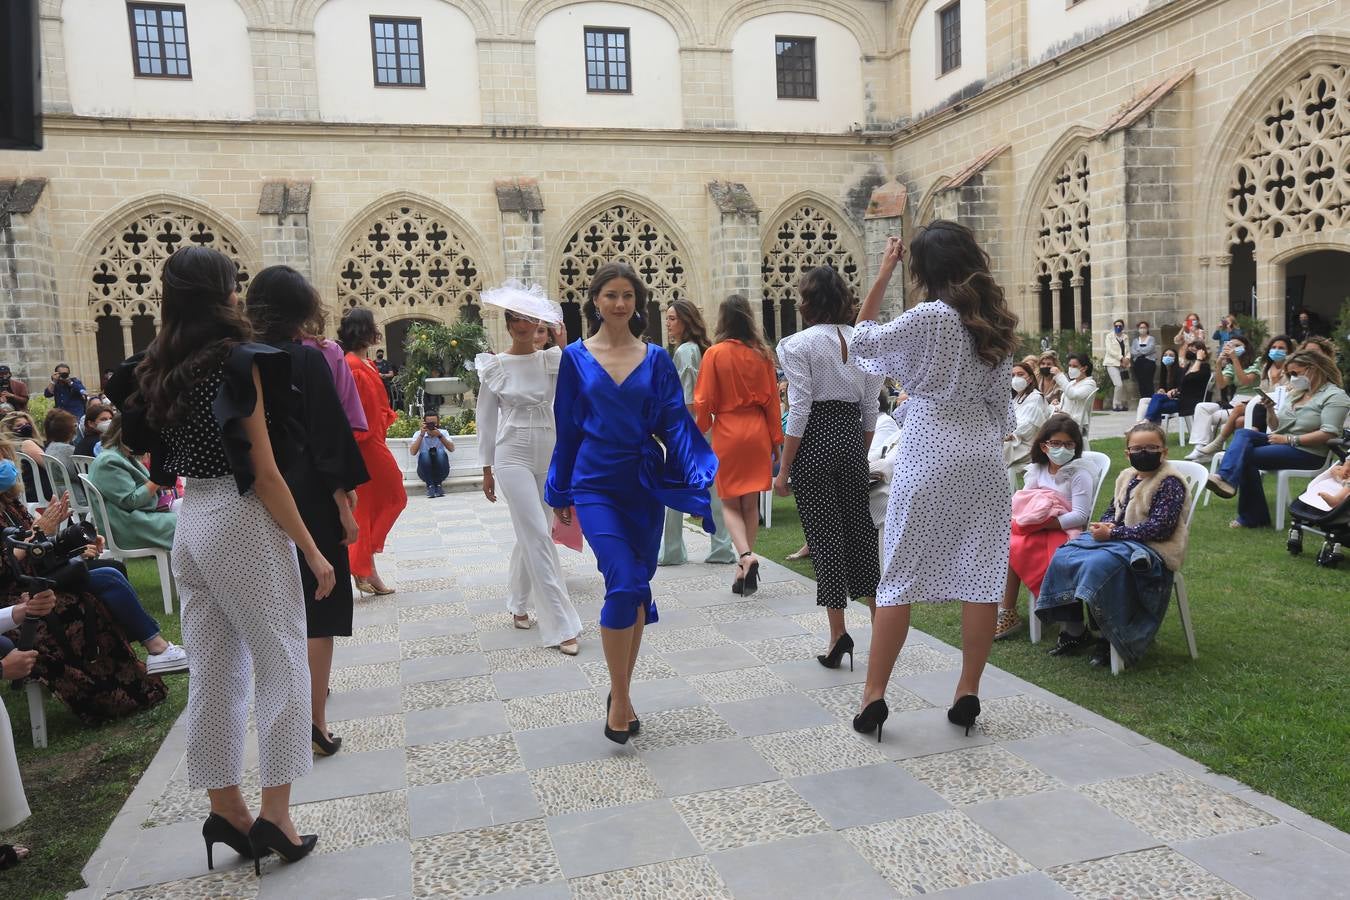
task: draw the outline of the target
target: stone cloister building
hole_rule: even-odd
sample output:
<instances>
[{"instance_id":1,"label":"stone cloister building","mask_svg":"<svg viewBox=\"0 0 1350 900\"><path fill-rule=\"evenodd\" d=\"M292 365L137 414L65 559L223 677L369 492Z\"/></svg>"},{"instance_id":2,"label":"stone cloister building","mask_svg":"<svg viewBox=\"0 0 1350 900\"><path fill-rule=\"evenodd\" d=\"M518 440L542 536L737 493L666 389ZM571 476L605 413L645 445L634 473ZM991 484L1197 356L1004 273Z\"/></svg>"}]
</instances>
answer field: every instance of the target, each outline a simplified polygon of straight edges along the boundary
<instances>
[{"instance_id":1,"label":"stone cloister building","mask_svg":"<svg viewBox=\"0 0 1350 900\"><path fill-rule=\"evenodd\" d=\"M158 274L166 255L189 242L217 248L238 261L241 284L262 267L283 262L308 273L336 314L352 305L372 308L395 346L411 320L484 316L478 292L510 276L541 283L564 304L574 334L588 274L610 258L631 262L652 289L651 334L659 339L661 303L688 296L712 315L723 297L740 291L760 306L766 332L777 338L798 328L793 285L805 267L830 263L859 291L866 290L885 238L943 216L970 224L984 244L1025 328L1107 328L1115 317L1171 325L1193 310L1207 323L1226 311L1255 312L1278 329L1297 304L1332 320L1350 292L1350 2L1313 0L496 0L41 0L45 150L0 153L0 357L24 377L42 378L59 358L88 378L153 338L159 311ZM907 302L897 280L887 311Z\"/></svg>"}]
</instances>

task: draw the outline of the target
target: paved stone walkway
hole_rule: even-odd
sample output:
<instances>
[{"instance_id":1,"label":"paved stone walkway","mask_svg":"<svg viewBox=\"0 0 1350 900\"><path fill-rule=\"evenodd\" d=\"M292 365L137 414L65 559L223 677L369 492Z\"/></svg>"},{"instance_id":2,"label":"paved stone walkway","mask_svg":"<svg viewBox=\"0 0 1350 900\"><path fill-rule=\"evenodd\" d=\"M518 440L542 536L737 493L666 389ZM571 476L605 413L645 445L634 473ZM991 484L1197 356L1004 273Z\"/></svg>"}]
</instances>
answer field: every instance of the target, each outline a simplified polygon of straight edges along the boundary
<instances>
[{"instance_id":1,"label":"paved stone walkway","mask_svg":"<svg viewBox=\"0 0 1350 900\"><path fill-rule=\"evenodd\" d=\"M564 550L568 581L587 625L579 659L536 646L537 631L514 631L501 603L511 534L506 507L465 493L411 501L381 566L398 582L398 594L359 604L356 635L340 642L330 715L345 747L295 786L295 822L322 835L316 855L292 867L268 860L262 878L220 846L215 873L207 873L200 833L206 800L185 787L180 720L86 869L90 898L448 898L496 894L525 898L862 898L933 894L969 898L1342 897L1350 874L1350 837L1102 718L996 669L984 682L985 715L969 738L944 720L959 663L957 651L917 631L905 649L888 695L893 712L881 744L850 730L867 655L852 670L824 670L813 658L824 646L824 616L814 605L812 584L778 565L766 564L767 585L750 601L729 594L730 568L698 565L661 570L655 585L662 621L647 632L634 692L644 731L622 749L600 734L607 680L595 624L603 588L591 560ZM870 638L865 615L853 610L850 628L862 649ZM700 537L689 534L692 558L701 559ZM256 798L256 769L245 787Z\"/></svg>"}]
</instances>

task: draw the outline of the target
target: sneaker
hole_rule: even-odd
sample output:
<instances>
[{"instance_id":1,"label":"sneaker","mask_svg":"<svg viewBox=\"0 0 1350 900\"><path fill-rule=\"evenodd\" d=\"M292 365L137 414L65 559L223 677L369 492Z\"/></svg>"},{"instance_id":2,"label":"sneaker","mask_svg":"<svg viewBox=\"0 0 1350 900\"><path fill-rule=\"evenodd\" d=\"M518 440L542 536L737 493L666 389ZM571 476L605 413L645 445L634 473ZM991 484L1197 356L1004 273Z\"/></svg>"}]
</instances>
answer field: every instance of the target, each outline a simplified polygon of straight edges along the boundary
<instances>
[{"instance_id":1,"label":"sneaker","mask_svg":"<svg viewBox=\"0 0 1350 900\"><path fill-rule=\"evenodd\" d=\"M1213 454L1206 452L1203 448L1197 447L1184 458L1188 461L1192 461L1200 463L1209 463L1213 458Z\"/></svg>"},{"instance_id":2,"label":"sneaker","mask_svg":"<svg viewBox=\"0 0 1350 900\"><path fill-rule=\"evenodd\" d=\"M1047 652L1049 656L1074 656L1096 641L1096 637L1086 628L1079 636L1070 636L1067 631L1061 630L1056 645Z\"/></svg>"},{"instance_id":3,"label":"sneaker","mask_svg":"<svg viewBox=\"0 0 1350 900\"><path fill-rule=\"evenodd\" d=\"M1234 497L1238 493L1237 489L1223 479L1217 474L1211 474L1208 477L1205 487L1222 498L1228 499Z\"/></svg>"},{"instance_id":4,"label":"sneaker","mask_svg":"<svg viewBox=\"0 0 1350 900\"><path fill-rule=\"evenodd\" d=\"M1023 624L1015 609L1000 609L998 613L994 639L999 640L1006 637Z\"/></svg>"},{"instance_id":5,"label":"sneaker","mask_svg":"<svg viewBox=\"0 0 1350 900\"><path fill-rule=\"evenodd\" d=\"M1094 646L1089 660L1089 664L1095 667L1111 668L1111 648L1109 642L1104 639L1099 639Z\"/></svg>"},{"instance_id":6,"label":"sneaker","mask_svg":"<svg viewBox=\"0 0 1350 900\"><path fill-rule=\"evenodd\" d=\"M170 643L162 653L148 655L146 662L147 673L153 675L188 671L188 658L185 650L180 646Z\"/></svg>"},{"instance_id":7,"label":"sneaker","mask_svg":"<svg viewBox=\"0 0 1350 900\"><path fill-rule=\"evenodd\" d=\"M426 497L429 499L435 498L437 495L435 486L431 485L427 485L426 490Z\"/></svg>"}]
</instances>

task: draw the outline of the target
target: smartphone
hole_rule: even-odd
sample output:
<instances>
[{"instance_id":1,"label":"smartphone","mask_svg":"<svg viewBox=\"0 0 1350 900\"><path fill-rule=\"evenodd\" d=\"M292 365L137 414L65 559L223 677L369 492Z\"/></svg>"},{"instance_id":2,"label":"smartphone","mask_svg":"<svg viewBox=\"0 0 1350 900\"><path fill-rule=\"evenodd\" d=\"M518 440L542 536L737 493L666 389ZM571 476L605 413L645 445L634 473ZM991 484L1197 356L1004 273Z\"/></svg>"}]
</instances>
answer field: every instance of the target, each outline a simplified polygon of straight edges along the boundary
<instances>
[{"instance_id":1,"label":"smartphone","mask_svg":"<svg viewBox=\"0 0 1350 900\"><path fill-rule=\"evenodd\" d=\"M1276 404L1275 403L1274 399L1260 388L1259 387L1256 389L1259 396L1265 401L1269 402L1272 406Z\"/></svg>"}]
</instances>

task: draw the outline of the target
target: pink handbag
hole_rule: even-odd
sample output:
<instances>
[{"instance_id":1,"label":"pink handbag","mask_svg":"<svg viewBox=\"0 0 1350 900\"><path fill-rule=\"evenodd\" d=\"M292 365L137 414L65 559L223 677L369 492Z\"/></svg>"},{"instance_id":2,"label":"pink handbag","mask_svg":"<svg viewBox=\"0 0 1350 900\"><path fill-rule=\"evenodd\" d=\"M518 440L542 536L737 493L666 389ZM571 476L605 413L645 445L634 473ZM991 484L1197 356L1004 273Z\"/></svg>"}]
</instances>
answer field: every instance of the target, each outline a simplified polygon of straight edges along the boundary
<instances>
[{"instance_id":1,"label":"pink handbag","mask_svg":"<svg viewBox=\"0 0 1350 900\"><path fill-rule=\"evenodd\" d=\"M571 520L570 525L565 525L555 516L553 522L551 534L554 543L571 549L579 553L583 551L583 538L581 528L578 521L574 506L571 510Z\"/></svg>"}]
</instances>

